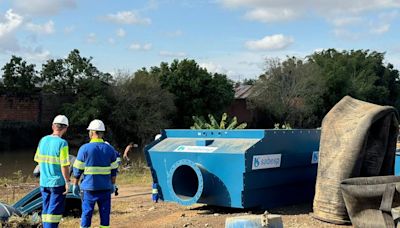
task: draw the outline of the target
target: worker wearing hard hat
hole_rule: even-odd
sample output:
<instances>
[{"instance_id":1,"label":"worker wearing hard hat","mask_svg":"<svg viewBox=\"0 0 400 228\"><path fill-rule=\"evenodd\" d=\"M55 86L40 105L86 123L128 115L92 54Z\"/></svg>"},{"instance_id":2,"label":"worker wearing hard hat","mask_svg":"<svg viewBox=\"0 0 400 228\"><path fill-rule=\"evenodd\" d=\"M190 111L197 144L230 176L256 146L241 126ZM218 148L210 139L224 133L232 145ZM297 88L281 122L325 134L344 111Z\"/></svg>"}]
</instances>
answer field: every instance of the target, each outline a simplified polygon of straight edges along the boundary
<instances>
[{"instance_id":1,"label":"worker wearing hard hat","mask_svg":"<svg viewBox=\"0 0 400 228\"><path fill-rule=\"evenodd\" d=\"M53 134L43 137L40 141L33 160L39 164L40 170L40 188L43 201L42 214L42 219L43 227L57 227L62 217L64 210L65 196L69 189L69 183L70 179L69 172L69 154L67 141L61 138L66 132L69 124L67 116L59 115L54 118L52 125Z\"/></svg>"},{"instance_id":2,"label":"worker wearing hard hat","mask_svg":"<svg viewBox=\"0 0 400 228\"><path fill-rule=\"evenodd\" d=\"M73 166L73 175L75 178L72 192L79 196L82 189L82 206L81 227L90 227L95 204L97 203L98 205L100 217L100 228L109 227L110 221L111 199L111 195L115 190L115 185L118 163L115 149L110 145L104 142L103 138L105 130L105 124L100 120L93 120L88 126L90 142L81 146ZM83 179L79 188L78 182L83 173Z\"/></svg>"}]
</instances>

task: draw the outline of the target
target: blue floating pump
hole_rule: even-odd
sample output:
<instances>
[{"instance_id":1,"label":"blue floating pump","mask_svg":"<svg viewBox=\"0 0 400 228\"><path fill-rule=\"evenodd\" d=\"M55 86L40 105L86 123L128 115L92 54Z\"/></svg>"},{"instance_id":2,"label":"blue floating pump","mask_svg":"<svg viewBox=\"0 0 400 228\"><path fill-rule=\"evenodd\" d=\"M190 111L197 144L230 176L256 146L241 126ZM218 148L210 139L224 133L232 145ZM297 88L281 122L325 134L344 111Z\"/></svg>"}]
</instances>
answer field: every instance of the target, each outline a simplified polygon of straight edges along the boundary
<instances>
[{"instance_id":1,"label":"blue floating pump","mask_svg":"<svg viewBox=\"0 0 400 228\"><path fill-rule=\"evenodd\" d=\"M154 183L158 183L158 194L161 200L175 202L184 205L191 205L196 203L237 208L246 208L257 207L268 208L313 200L317 166L320 134L320 130L164 130L160 139L148 145L145 149L146 159L151 171Z\"/></svg>"}]
</instances>

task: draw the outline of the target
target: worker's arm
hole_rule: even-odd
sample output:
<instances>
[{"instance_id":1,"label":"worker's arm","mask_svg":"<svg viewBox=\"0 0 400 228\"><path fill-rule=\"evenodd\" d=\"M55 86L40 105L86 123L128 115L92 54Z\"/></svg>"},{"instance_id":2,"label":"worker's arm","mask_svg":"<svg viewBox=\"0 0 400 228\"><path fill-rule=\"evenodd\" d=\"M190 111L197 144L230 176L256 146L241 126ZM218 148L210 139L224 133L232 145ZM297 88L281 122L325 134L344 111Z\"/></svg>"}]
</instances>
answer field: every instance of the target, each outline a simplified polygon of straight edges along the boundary
<instances>
[{"instance_id":1,"label":"worker's arm","mask_svg":"<svg viewBox=\"0 0 400 228\"><path fill-rule=\"evenodd\" d=\"M133 146L129 144L125 149L124 154L123 152L123 157L125 160L129 160L128 154L132 147Z\"/></svg>"},{"instance_id":2,"label":"worker's arm","mask_svg":"<svg viewBox=\"0 0 400 228\"><path fill-rule=\"evenodd\" d=\"M114 154L112 158L111 169L111 178L112 184L115 184L116 182L116 178L118 171L119 164L118 155L117 157L118 152L113 148L112 149L114 150Z\"/></svg>"},{"instance_id":3,"label":"worker's arm","mask_svg":"<svg viewBox=\"0 0 400 228\"><path fill-rule=\"evenodd\" d=\"M64 178L65 182L65 187L66 191L63 193L64 195L68 193L70 184L70 172L69 165L67 166L62 166L61 168L62 174Z\"/></svg>"},{"instance_id":4,"label":"worker's arm","mask_svg":"<svg viewBox=\"0 0 400 228\"><path fill-rule=\"evenodd\" d=\"M67 194L69 190L70 180L70 172L69 165L70 167L69 156L69 148L67 143L65 141L65 146L64 144L60 151L60 162L62 174L65 181L65 192L62 194Z\"/></svg>"},{"instance_id":5,"label":"worker's arm","mask_svg":"<svg viewBox=\"0 0 400 228\"><path fill-rule=\"evenodd\" d=\"M79 183L79 180L84 171L85 167L85 161L84 157L85 151L83 147L81 147L78 152L78 154L76 159L73 165L73 175L75 179L73 180L73 184L76 185Z\"/></svg>"}]
</instances>

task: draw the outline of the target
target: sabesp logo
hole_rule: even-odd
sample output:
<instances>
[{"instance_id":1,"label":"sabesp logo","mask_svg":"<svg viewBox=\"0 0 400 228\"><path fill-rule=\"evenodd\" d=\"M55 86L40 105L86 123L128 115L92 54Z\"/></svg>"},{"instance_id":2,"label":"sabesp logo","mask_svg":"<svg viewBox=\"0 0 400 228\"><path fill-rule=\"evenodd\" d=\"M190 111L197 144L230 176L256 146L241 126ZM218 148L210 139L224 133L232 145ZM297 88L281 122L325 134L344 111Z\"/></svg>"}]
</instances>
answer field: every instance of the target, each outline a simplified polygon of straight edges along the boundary
<instances>
[{"instance_id":1,"label":"sabesp logo","mask_svg":"<svg viewBox=\"0 0 400 228\"><path fill-rule=\"evenodd\" d=\"M277 167L275 166L280 166L280 160L281 162L280 158L265 158L267 159L262 159L261 161L261 165L272 166Z\"/></svg>"},{"instance_id":2,"label":"sabesp logo","mask_svg":"<svg viewBox=\"0 0 400 228\"><path fill-rule=\"evenodd\" d=\"M281 161L281 154L271 154L269 155L257 155L253 157L253 161L252 168L253 170L258 169L264 169L280 167Z\"/></svg>"},{"instance_id":3,"label":"sabesp logo","mask_svg":"<svg viewBox=\"0 0 400 228\"><path fill-rule=\"evenodd\" d=\"M257 168L260 164L259 159L258 158L254 158L253 167Z\"/></svg>"}]
</instances>

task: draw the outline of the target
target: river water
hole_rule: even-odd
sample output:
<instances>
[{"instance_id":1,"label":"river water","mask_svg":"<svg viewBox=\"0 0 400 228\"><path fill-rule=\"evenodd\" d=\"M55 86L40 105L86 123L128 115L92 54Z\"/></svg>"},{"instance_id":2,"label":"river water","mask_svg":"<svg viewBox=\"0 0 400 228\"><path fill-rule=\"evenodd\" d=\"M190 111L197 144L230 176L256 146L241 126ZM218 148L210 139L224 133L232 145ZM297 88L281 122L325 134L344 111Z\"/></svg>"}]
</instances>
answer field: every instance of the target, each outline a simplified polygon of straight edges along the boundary
<instances>
[{"instance_id":1,"label":"river water","mask_svg":"<svg viewBox=\"0 0 400 228\"><path fill-rule=\"evenodd\" d=\"M6 151L0 151L0 178L4 177L8 177L16 172L21 171L23 176L31 175L37 163L33 161L34 156L36 149L35 147L30 149L25 149ZM70 149L70 154L76 155L78 149Z\"/></svg>"},{"instance_id":2,"label":"river water","mask_svg":"<svg viewBox=\"0 0 400 228\"><path fill-rule=\"evenodd\" d=\"M6 151L0 151L0 178L5 177L9 177L20 170L22 174L24 176L32 175L34 169L37 163L33 161L34 155L37 148L32 148L30 149L25 149ZM144 161L144 158L139 148L132 153L129 154L131 161L137 161L139 160ZM78 148L70 148L69 154L76 156ZM119 152L122 154L123 151L120 148Z\"/></svg>"}]
</instances>

